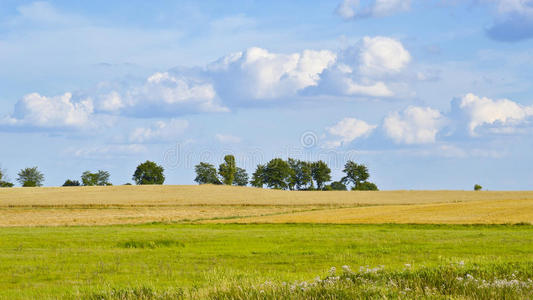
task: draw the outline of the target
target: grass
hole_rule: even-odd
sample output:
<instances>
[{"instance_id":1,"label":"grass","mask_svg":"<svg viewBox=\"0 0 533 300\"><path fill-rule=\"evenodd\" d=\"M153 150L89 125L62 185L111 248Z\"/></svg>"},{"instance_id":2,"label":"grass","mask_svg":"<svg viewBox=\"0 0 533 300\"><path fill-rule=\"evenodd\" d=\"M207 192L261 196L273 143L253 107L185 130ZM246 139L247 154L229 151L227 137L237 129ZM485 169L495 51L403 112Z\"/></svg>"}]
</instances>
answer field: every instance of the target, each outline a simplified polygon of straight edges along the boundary
<instances>
[{"instance_id":1,"label":"grass","mask_svg":"<svg viewBox=\"0 0 533 300\"><path fill-rule=\"evenodd\" d=\"M370 223L501 223L533 222L533 192L478 192L456 191L401 191L355 192L285 191L240 187L203 185L199 186L122 186L98 187L17 188L0 189L0 227L13 226L107 225L114 224L138 224L152 222L185 222L205 220L221 221L249 217L238 222L281 222Z\"/></svg>"},{"instance_id":2,"label":"grass","mask_svg":"<svg viewBox=\"0 0 533 300\"><path fill-rule=\"evenodd\" d=\"M248 225L226 224L150 224L143 225L52 227L18 227L0 228L0 299L110 298L137 299L194 297L219 299L234 298L309 298L327 295L359 295L412 298L425 295L425 285L433 296L482 297L488 295L520 298L525 293L531 294L527 280L533 278L533 225L353 225L281 224ZM340 270L343 265L351 266L355 273L330 276L328 272L332 266ZM513 279L521 286L508 288ZM482 284L496 285L487 290ZM478 282L470 281L469 274ZM291 286L301 288L296 292ZM314 280L319 275L322 281ZM345 278L339 282L336 277Z\"/></svg>"}]
</instances>

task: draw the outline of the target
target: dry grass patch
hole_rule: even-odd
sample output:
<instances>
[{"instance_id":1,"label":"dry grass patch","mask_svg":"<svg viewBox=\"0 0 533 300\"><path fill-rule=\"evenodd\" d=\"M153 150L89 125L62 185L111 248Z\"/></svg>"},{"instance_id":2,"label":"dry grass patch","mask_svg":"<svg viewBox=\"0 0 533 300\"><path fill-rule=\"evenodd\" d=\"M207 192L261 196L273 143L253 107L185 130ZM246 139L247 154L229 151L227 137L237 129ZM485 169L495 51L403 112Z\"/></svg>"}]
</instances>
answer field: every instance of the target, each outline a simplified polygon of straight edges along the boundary
<instances>
[{"instance_id":1,"label":"dry grass patch","mask_svg":"<svg viewBox=\"0 0 533 300\"><path fill-rule=\"evenodd\" d=\"M502 224L533 223L533 200L496 200L455 203L429 204L405 205L374 206L353 208L333 209L318 211L301 212L282 215L246 218L235 220L221 220L216 222L257 223L326 223L349 224L375 224L386 223L409 224Z\"/></svg>"}]
</instances>

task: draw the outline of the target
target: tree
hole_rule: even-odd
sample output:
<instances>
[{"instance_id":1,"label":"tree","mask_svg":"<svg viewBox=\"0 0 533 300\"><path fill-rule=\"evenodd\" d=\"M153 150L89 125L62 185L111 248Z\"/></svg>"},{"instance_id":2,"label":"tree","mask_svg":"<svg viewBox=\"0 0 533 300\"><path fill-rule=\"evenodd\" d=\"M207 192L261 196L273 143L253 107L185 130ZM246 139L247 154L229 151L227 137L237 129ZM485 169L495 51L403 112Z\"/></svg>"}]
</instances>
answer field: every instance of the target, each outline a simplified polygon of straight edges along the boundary
<instances>
[{"instance_id":1,"label":"tree","mask_svg":"<svg viewBox=\"0 0 533 300\"><path fill-rule=\"evenodd\" d=\"M73 186L80 186L80 182L77 180L73 180L67 179L63 185L64 187Z\"/></svg>"},{"instance_id":2,"label":"tree","mask_svg":"<svg viewBox=\"0 0 533 300\"><path fill-rule=\"evenodd\" d=\"M341 180L342 183L347 184L353 184L355 190L359 190L358 187L370 177L369 174L368 169L365 165L356 163L352 161L348 161L345 165L343 171L346 175Z\"/></svg>"},{"instance_id":3,"label":"tree","mask_svg":"<svg viewBox=\"0 0 533 300\"><path fill-rule=\"evenodd\" d=\"M154 162L146 160L148 161L140 164L136 169L133 175L133 179L137 185L149 185L156 184L160 185L164 183L165 179L164 173L164 169L162 166L158 165Z\"/></svg>"},{"instance_id":4,"label":"tree","mask_svg":"<svg viewBox=\"0 0 533 300\"><path fill-rule=\"evenodd\" d=\"M360 183L356 186L353 187L352 190L367 191L377 191L379 190L376 184L375 184L371 182L365 181L361 183Z\"/></svg>"},{"instance_id":5,"label":"tree","mask_svg":"<svg viewBox=\"0 0 533 300\"><path fill-rule=\"evenodd\" d=\"M82 183L85 186L108 186L112 185L109 181L110 176L109 172L101 170L98 170L96 173L92 173L89 171L84 171L81 177Z\"/></svg>"},{"instance_id":6,"label":"tree","mask_svg":"<svg viewBox=\"0 0 533 300\"><path fill-rule=\"evenodd\" d=\"M252 175L251 185L255 187L262 188L266 182L265 179L265 172L266 166L264 165L258 165L255 172Z\"/></svg>"},{"instance_id":7,"label":"tree","mask_svg":"<svg viewBox=\"0 0 533 300\"><path fill-rule=\"evenodd\" d=\"M482 190L482 186L478 184L475 184L474 186L474 190L477 191L478 191Z\"/></svg>"},{"instance_id":8,"label":"tree","mask_svg":"<svg viewBox=\"0 0 533 300\"><path fill-rule=\"evenodd\" d=\"M239 186L246 186L248 183L248 175L246 171L247 170L241 169L243 168L236 167L236 171L234 180L233 184Z\"/></svg>"},{"instance_id":9,"label":"tree","mask_svg":"<svg viewBox=\"0 0 533 300\"><path fill-rule=\"evenodd\" d=\"M289 158L288 163L291 169L290 179L289 183L289 187L291 190L295 188L299 190L308 188L309 184L312 184L312 180L311 163L299 160L294 160L296 159Z\"/></svg>"},{"instance_id":10,"label":"tree","mask_svg":"<svg viewBox=\"0 0 533 300\"><path fill-rule=\"evenodd\" d=\"M347 189L346 185L341 182L337 181L335 181L331 183L331 186L332 190L341 191L346 191Z\"/></svg>"},{"instance_id":11,"label":"tree","mask_svg":"<svg viewBox=\"0 0 533 300\"><path fill-rule=\"evenodd\" d=\"M232 185L235 178L236 169L235 158L233 155L226 155L224 158L224 163L220 164L219 169L219 173L220 175L223 179L223 183L227 185Z\"/></svg>"},{"instance_id":12,"label":"tree","mask_svg":"<svg viewBox=\"0 0 533 300\"><path fill-rule=\"evenodd\" d=\"M11 187L15 186L12 184L14 183L9 182L5 175L5 171L1 169L0 170L0 188Z\"/></svg>"},{"instance_id":13,"label":"tree","mask_svg":"<svg viewBox=\"0 0 533 300\"><path fill-rule=\"evenodd\" d=\"M270 188L279 189L287 189L289 185L291 170L290 166L287 162L280 158L275 158L270 161L266 166L264 172L264 181L266 185Z\"/></svg>"},{"instance_id":14,"label":"tree","mask_svg":"<svg viewBox=\"0 0 533 300\"><path fill-rule=\"evenodd\" d=\"M324 161L317 161L317 162L313 162L311 165L311 171L312 177L315 181L319 190L323 188L324 183L325 183L331 180L331 175L330 177L331 170Z\"/></svg>"},{"instance_id":15,"label":"tree","mask_svg":"<svg viewBox=\"0 0 533 300\"><path fill-rule=\"evenodd\" d=\"M221 184L221 182L218 177L216 168L211 164L202 162L199 163L199 164L195 166L196 178L193 180L195 181L199 184L217 184L217 185Z\"/></svg>"},{"instance_id":16,"label":"tree","mask_svg":"<svg viewBox=\"0 0 533 300\"><path fill-rule=\"evenodd\" d=\"M33 167L29 168L26 168L19 171L17 181L24 187L38 187L42 186L42 182L44 181L44 175L39 171L37 167Z\"/></svg>"}]
</instances>

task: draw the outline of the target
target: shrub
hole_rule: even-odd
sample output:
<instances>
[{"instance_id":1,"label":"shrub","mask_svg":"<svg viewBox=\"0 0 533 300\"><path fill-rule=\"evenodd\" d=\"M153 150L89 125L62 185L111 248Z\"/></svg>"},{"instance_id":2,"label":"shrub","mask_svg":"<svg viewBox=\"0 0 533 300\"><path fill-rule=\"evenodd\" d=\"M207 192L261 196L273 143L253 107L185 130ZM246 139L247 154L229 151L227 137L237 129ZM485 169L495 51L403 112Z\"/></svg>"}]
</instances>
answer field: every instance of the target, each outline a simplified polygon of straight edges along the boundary
<instances>
[{"instance_id":1,"label":"shrub","mask_svg":"<svg viewBox=\"0 0 533 300\"><path fill-rule=\"evenodd\" d=\"M371 182L365 181L360 183L351 190L368 191L377 191L379 190L376 184L375 184Z\"/></svg>"},{"instance_id":2,"label":"shrub","mask_svg":"<svg viewBox=\"0 0 533 300\"><path fill-rule=\"evenodd\" d=\"M79 181L77 180L73 180L67 179L63 185L64 187L73 186L79 186L81 185Z\"/></svg>"},{"instance_id":3,"label":"shrub","mask_svg":"<svg viewBox=\"0 0 533 300\"><path fill-rule=\"evenodd\" d=\"M474 190L477 191L478 191L482 190L482 186L478 184L475 184L474 186Z\"/></svg>"}]
</instances>

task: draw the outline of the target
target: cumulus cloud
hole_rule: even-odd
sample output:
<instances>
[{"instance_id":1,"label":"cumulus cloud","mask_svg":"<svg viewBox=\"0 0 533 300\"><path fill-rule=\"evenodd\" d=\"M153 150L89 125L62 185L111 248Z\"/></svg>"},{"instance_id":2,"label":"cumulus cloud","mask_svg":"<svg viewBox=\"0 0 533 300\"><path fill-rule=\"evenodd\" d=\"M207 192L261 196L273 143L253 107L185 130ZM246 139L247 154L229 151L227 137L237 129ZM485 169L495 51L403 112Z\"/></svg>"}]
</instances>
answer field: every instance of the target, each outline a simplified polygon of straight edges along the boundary
<instances>
[{"instance_id":1,"label":"cumulus cloud","mask_svg":"<svg viewBox=\"0 0 533 300\"><path fill-rule=\"evenodd\" d=\"M403 46L400 41L387 37L376 36L378 37L364 37L362 41L362 46L360 52L360 64L359 68L362 74L372 76L378 76L398 73L404 69L411 60L411 55Z\"/></svg>"},{"instance_id":2,"label":"cumulus cloud","mask_svg":"<svg viewBox=\"0 0 533 300\"><path fill-rule=\"evenodd\" d=\"M307 87L316 85L320 77L320 73L336 60L336 54L327 50L318 51L310 50L305 50L300 53L287 54L273 53L261 48L254 47L242 52L234 53L224 57L206 66L207 75L212 78L217 90L224 99L232 98L245 99L272 99L287 96L293 96L299 91Z\"/></svg>"},{"instance_id":3,"label":"cumulus cloud","mask_svg":"<svg viewBox=\"0 0 533 300\"><path fill-rule=\"evenodd\" d=\"M494 0L490 2L495 2L497 7L497 16L494 24L487 29L488 36L496 40L510 42L533 38L533 0Z\"/></svg>"},{"instance_id":4,"label":"cumulus cloud","mask_svg":"<svg viewBox=\"0 0 533 300\"><path fill-rule=\"evenodd\" d=\"M158 121L154 123L151 127L143 128L145 127L136 128L130 135L130 141L136 143L145 143L154 142L171 141L177 139L180 135L184 133L189 126L189 122L185 120L177 119L172 119L167 122L163 121Z\"/></svg>"},{"instance_id":5,"label":"cumulus cloud","mask_svg":"<svg viewBox=\"0 0 533 300\"><path fill-rule=\"evenodd\" d=\"M383 17L393 15L393 14L409 10L411 6L411 0L371 0L362 5L360 0L344 0L337 6L336 13L345 19L357 19L373 17Z\"/></svg>"},{"instance_id":6,"label":"cumulus cloud","mask_svg":"<svg viewBox=\"0 0 533 300\"><path fill-rule=\"evenodd\" d=\"M507 132L513 132L513 126L525 122L527 118L533 115L533 106L523 106L513 101L506 99L493 100L486 97L480 97L470 93L465 95L458 104L458 108L468 117L468 128L471 135L476 135L476 129L483 126L491 126L494 132L504 133Z\"/></svg>"},{"instance_id":7,"label":"cumulus cloud","mask_svg":"<svg viewBox=\"0 0 533 300\"><path fill-rule=\"evenodd\" d=\"M73 101L71 93L66 93L62 95L51 97L43 96L37 93L32 93L25 96L16 103L13 114L4 118L1 123L5 125L19 127L34 127L57 128L81 128L93 125L91 117L93 116L94 106L91 99L87 99L79 101Z\"/></svg>"},{"instance_id":8,"label":"cumulus cloud","mask_svg":"<svg viewBox=\"0 0 533 300\"><path fill-rule=\"evenodd\" d=\"M405 69L411 60L411 54L405 49L400 41L387 37L376 36L378 37L364 37L359 43L340 52L335 63L320 74L320 80L317 85L307 88L306 92L310 94L323 94L336 95L382 97L392 97L394 93L386 82L401 79L399 76Z\"/></svg>"},{"instance_id":9,"label":"cumulus cloud","mask_svg":"<svg viewBox=\"0 0 533 300\"><path fill-rule=\"evenodd\" d=\"M334 148L351 142L358 138L367 136L378 126L369 124L364 121L353 118L344 118L336 124L334 126L326 128L326 131L331 135L337 138L337 139L326 142L326 148Z\"/></svg>"},{"instance_id":10,"label":"cumulus cloud","mask_svg":"<svg viewBox=\"0 0 533 300\"><path fill-rule=\"evenodd\" d=\"M219 142L224 143L234 144L239 143L241 142L241 138L236 136L223 134L216 134L215 137Z\"/></svg>"},{"instance_id":11,"label":"cumulus cloud","mask_svg":"<svg viewBox=\"0 0 533 300\"><path fill-rule=\"evenodd\" d=\"M434 143L436 140L436 135L443 126L445 122L443 115L437 110L427 107L422 107L410 106L403 111L391 113L384 119L383 126L386 134L397 143L412 144L421 144Z\"/></svg>"}]
</instances>

